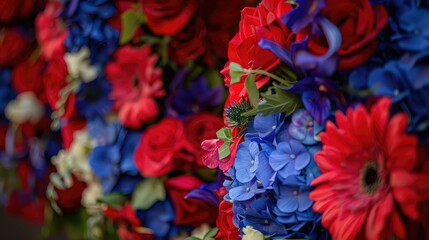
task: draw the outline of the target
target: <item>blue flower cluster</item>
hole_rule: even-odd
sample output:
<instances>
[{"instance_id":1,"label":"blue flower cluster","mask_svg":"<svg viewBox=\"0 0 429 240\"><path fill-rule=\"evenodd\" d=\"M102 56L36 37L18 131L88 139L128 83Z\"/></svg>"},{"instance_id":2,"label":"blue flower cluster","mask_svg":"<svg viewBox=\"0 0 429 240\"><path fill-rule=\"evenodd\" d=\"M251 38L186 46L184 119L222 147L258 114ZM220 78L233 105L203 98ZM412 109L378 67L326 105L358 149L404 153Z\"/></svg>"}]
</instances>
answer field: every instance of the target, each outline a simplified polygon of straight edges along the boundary
<instances>
[{"instance_id":1,"label":"blue flower cluster","mask_svg":"<svg viewBox=\"0 0 429 240\"><path fill-rule=\"evenodd\" d=\"M64 0L64 7L60 16L66 20L69 33L65 42L68 52L78 52L83 46L87 46L90 50L90 57L91 63L101 62L103 63L107 62L110 54L117 48L119 40L119 32L107 24L107 20L113 16L117 11L113 2L108 0Z\"/></svg>"},{"instance_id":2,"label":"blue flower cluster","mask_svg":"<svg viewBox=\"0 0 429 240\"><path fill-rule=\"evenodd\" d=\"M238 146L235 162L229 173L232 180L226 180L223 184L227 187L228 193L224 198L233 202L234 224L241 230L246 226L251 226L265 235L274 238L310 238L325 239L329 238L327 231L320 227L321 216L311 210L313 202L309 198L309 194L312 189L310 185L311 181L321 173L313 160L314 153L320 150L321 145L317 137L319 130L318 124L306 110L302 109L286 119L283 114L276 114L265 116L257 115L245 135L245 141Z\"/></svg>"},{"instance_id":3,"label":"blue flower cluster","mask_svg":"<svg viewBox=\"0 0 429 240\"><path fill-rule=\"evenodd\" d=\"M429 126L429 109L427 109L429 102L429 77L428 73L429 69L427 64L429 60L429 11L427 2L421 1L397 1L391 0L384 3L388 10L391 17L390 27L386 29L384 34L380 38L379 48L384 48L391 49L386 52L393 52L395 56L383 56L381 49L372 59L349 74L348 80L351 88L357 91L368 90L373 96L387 96L391 97L396 110L405 112L409 115L410 122L408 130L419 135L423 141L429 141L427 130Z\"/></svg>"},{"instance_id":4,"label":"blue flower cluster","mask_svg":"<svg viewBox=\"0 0 429 240\"><path fill-rule=\"evenodd\" d=\"M133 156L141 135L140 133L131 131L124 128L117 122L113 123L105 123L101 118L88 123L88 131L92 139L95 139L96 146L89 155L89 163L94 173L99 179L105 193L116 192L124 194L131 194L136 186L142 179L142 178L135 166Z\"/></svg>"}]
</instances>

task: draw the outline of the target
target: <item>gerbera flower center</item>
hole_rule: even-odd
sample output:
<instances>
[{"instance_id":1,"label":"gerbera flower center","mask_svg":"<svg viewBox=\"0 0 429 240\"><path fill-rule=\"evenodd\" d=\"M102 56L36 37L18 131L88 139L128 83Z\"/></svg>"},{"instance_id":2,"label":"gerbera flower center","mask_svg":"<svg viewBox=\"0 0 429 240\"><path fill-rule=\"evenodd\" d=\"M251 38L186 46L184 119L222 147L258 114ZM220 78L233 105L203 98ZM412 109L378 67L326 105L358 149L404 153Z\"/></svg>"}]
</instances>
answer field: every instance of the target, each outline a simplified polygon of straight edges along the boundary
<instances>
[{"instance_id":1,"label":"gerbera flower center","mask_svg":"<svg viewBox=\"0 0 429 240\"><path fill-rule=\"evenodd\" d=\"M368 161L362 169L361 172L360 178L360 182L361 190L365 193L369 195L371 195L377 191L381 183L381 177L379 173L379 166L377 162L375 161Z\"/></svg>"}]
</instances>

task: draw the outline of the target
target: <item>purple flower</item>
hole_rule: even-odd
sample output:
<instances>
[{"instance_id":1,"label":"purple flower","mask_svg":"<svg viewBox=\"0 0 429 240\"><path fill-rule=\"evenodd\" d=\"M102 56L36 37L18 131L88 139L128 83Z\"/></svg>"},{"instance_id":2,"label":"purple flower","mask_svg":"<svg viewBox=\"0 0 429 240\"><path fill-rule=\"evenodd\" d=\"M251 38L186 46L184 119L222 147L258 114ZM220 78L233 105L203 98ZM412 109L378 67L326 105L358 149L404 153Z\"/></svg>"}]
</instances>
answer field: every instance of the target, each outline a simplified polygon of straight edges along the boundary
<instances>
[{"instance_id":1,"label":"purple flower","mask_svg":"<svg viewBox=\"0 0 429 240\"><path fill-rule=\"evenodd\" d=\"M289 176L293 175L297 175L309 164L310 160L310 155L305 148L300 142L296 140L291 139L285 142L281 142L277 145L277 149L270 154L269 159L269 163L273 170L277 172L279 176L285 179Z\"/></svg>"},{"instance_id":2,"label":"purple flower","mask_svg":"<svg viewBox=\"0 0 429 240\"><path fill-rule=\"evenodd\" d=\"M186 78L189 71L188 69L183 69L178 72L170 85L170 94L167 100L167 115L181 118L183 119L192 114L204 111L209 111L221 104L224 94L224 89L222 86L210 88L208 84L208 80L202 75L200 75L196 78L192 80L191 84L187 84Z\"/></svg>"},{"instance_id":3,"label":"purple flower","mask_svg":"<svg viewBox=\"0 0 429 240\"><path fill-rule=\"evenodd\" d=\"M298 6L287 14L282 17L283 23L291 29L295 33L296 33L303 29L314 21L317 15L325 6L325 0L297 0L296 2Z\"/></svg>"},{"instance_id":4,"label":"purple flower","mask_svg":"<svg viewBox=\"0 0 429 240\"><path fill-rule=\"evenodd\" d=\"M294 113L292 117L292 121L288 128L288 132L291 137L302 142L303 144L308 145L312 145L317 143L318 142L315 138L316 134L315 130L317 123L310 115L305 109L300 109Z\"/></svg>"},{"instance_id":5,"label":"purple flower","mask_svg":"<svg viewBox=\"0 0 429 240\"><path fill-rule=\"evenodd\" d=\"M291 87L288 91L295 94L301 94L301 98L305 108L311 116L321 127L324 123L329 117L331 113L332 106L332 102L336 102L337 108L342 106L340 99L341 99L341 94L336 88L333 82L325 78L315 76L311 75L299 81Z\"/></svg>"}]
</instances>

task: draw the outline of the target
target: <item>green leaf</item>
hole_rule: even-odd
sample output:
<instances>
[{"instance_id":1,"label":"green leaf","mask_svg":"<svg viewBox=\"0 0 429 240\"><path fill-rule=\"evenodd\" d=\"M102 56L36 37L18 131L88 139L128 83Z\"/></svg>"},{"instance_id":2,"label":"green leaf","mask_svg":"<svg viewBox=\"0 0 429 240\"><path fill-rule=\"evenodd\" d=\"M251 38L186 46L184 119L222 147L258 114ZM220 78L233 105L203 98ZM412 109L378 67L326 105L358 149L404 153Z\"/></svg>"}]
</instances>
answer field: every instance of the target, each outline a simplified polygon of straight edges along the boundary
<instances>
[{"instance_id":1,"label":"green leaf","mask_svg":"<svg viewBox=\"0 0 429 240\"><path fill-rule=\"evenodd\" d=\"M141 9L130 9L121 14L121 18L122 30L120 38L120 44L122 45L127 43L132 40L133 37L135 32L138 28L143 23L145 18L143 14L142 13Z\"/></svg>"},{"instance_id":2,"label":"green leaf","mask_svg":"<svg viewBox=\"0 0 429 240\"><path fill-rule=\"evenodd\" d=\"M150 208L156 201L161 200L161 201L165 199L166 195L165 189L162 180L158 178L147 178L136 187L133 193L131 202L134 209L140 209L144 210Z\"/></svg>"},{"instance_id":3,"label":"green leaf","mask_svg":"<svg viewBox=\"0 0 429 240\"><path fill-rule=\"evenodd\" d=\"M265 116L271 114L279 113L284 111L288 116L294 112L301 106L301 102L299 97L293 94L286 92L282 90L278 87L272 87L266 92L261 94L264 100L259 103L257 107L242 114L242 116L253 116L257 114L261 114ZM275 93L271 94L272 90Z\"/></svg>"},{"instance_id":4,"label":"green leaf","mask_svg":"<svg viewBox=\"0 0 429 240\"><path fill-rule=\"evenodd\" d=\"M202 239L192 236L188 237L187 237L183 240L200 240Z\"/></svg>"},{"instance_id":5,"label":"green leaf","mask_svg":"<svg viewBox=\"0 0 429 240\"><path fill-rule=\"evenodd\" d=\"M218 149L219 157L219 159L222 159L230 155L230 146L231 142L224 142L222 146Z\"/></svg>"},{"instance_id":6,"label":"green leaf","mask_svg":"<svg viewBox=\"0 0 429 240\"><path fill-rule=\"evenodd\" d=\"M232 137L230 129L227 127L219 129L216 133L217 138L226 142L230 142L232 141Z\"/></svg>"},{"instance_id":7,"label":"green leaf","mask_svg":"<svg viewBox=\"0 0 429 240\"><path fill-rule=\"evenodd\" d=\"M218 233L218 229L219 228L215 227L213 228L208 232L206 234L203 238L203 240L213 240L217 233Z\"/></svg>"},{"instance_id":8,"label":"green leaf","mask_svg":"<svg viewBox=\"0 0 429 240\"><path fill-rule=\"evenodd\" d=\"M245 87L248 93L250 102L253 107L256 107L259 101L259 92L256 85L255 80L255 76L256 75L252 74L248 76L245 81Z\"/></svg>"},{"instance_id":9,"label":"green leaf","mask_svg":"<svg viewBox=\"0 0 429 240\"><path fill-rule=\"evenodd\" d=\"M231 62L229 66L230 70L231 81L230 82L231 85L236 83L240 82L240 79L244 71L240 64L233 62Z\"/></svg>"},{"instance_id":10,"label":"green leaf","mask_svg":"<svg viewBox=\"0 0 429 240\"><path fill-rule=\"evenodd\" d=\"M120 208L124 205L127 200L127 197L124 195L117 193L112 193L105 195L97 199L98 202L104 203L114 208Z\"/></svg>"}]
</instances>

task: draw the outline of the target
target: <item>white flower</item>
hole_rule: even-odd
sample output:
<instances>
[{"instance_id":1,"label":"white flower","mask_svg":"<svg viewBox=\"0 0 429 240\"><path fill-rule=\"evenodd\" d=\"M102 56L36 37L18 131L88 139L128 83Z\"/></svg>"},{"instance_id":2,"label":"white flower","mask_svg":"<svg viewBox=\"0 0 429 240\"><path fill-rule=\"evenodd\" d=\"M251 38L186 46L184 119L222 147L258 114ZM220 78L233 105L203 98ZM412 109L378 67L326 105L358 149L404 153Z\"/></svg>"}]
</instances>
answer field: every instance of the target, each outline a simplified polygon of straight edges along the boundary
<instances>
[{"instance_id":1,"label":"white flower","mask_svg":"<svg viewBox=\"0 0 429 240\"><path fill-rule=\"evenodd\" d=\"M91 214L91 213L96 212L100 210L100 206L97 200L99 197L103 196L103 190L101 185L97 182L95 178L94 178L92 182L88 185L84 191L83 190L81 203L87 210L87 212Z\"/></svg>"},{"instance_id":2,"label":"white flower","mask_svg":"<svg viewBox=\"0 0 429 240\"><path fill-rule=\"evenodd\" d=\"M71 77L74 78L80 79L85 82L89 82L93 80L98 76L98 72L97 68L91 65L89 60L90 52L88 48L86 47L82 47L79 52L75 53L65 53L64 59L67 65L68 72Z\"/></svg>"},{"instance_id":3,"label":"white flower","mask_svg":"<svg viewBox=\"0 0 429 240\"><path fill-rule=\"evenodd\" d=\"M264 237L262 233L254 229L250 226L246 226L243 230L244 235L243 236L242 240L264 240Z\"/></svg>"},{"instance_id":4,"label":"white flower","mask_svg":"<svg viewBox=\"0 0 429 240\"><path fill-rule=\"evenodd\" d=\"M83 181L90 184L93 180L93 173L89 164L88 159L88 153L93 149L93 144L86 130L79 130L74 133L74 139L68 151L62 150L58 153L58 155L52 158L52 162L56 167L59 174L64 178L64 182L67 187L69 187L72 185L71 174L72 172L78 178Z\"/></svg>"},{"instance_id":5,"label":"white flower","mask_svg":"<svg viewBox=\"0 0 429 240\"><path fill-rule=\"evenodd\" d=\"M8 119L12 122L19 124L23 123L28 121L32 123L37 123L44 114L44 110L43 106L37 98L33 92L24 92L19 94L16 99L8 103L5 110L5 114Z\"/></svg>"},{"instance_id":6,"label":"white flower","mask_svg":"<svg viewBox=\"0 0 429 240\"><path fill-rule=\"evenodd\" d=\"M211 228L208 224L204 223L202 225L197 228L193 229L191 233L191 236L196 237L202 239L203 239L205 235L209 232Z\"/></svg>"}]
</instances>

